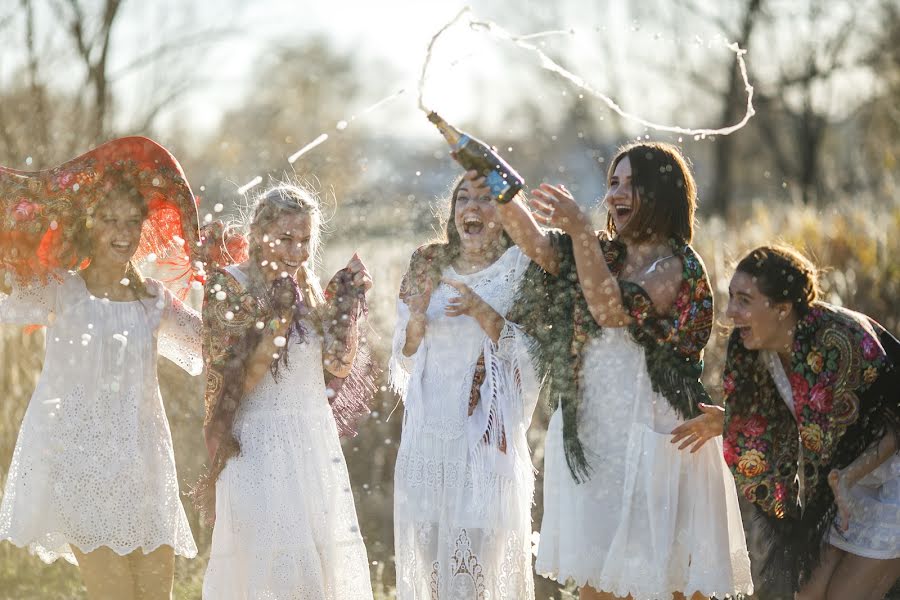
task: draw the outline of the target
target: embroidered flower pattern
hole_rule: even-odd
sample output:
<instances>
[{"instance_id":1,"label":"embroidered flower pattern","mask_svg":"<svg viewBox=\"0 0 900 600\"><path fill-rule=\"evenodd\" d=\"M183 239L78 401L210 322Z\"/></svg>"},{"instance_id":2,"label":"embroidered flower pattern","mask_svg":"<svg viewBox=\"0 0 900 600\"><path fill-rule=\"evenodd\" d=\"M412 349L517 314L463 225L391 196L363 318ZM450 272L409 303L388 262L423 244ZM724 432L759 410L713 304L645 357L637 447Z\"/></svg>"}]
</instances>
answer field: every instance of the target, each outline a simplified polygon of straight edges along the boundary
<instances>
[{"instance_id":1,"label":"embroidered flower pattern","mask_svg":"<svg viewBox=\"0 0 900 600\"><path fill-rule=\"evenodd\" d=\"M758 353L744 348L739 336L733 334L729 343L724 379L727 412L724 445L725 460L734 472L736 482L743 495L768 513L779 518L799 516L799 488L795 481L799 465L798 434L803 450L804 477L807 500L819 486L827 485L825 479L831 467L831 455L847 428L857 420L859 411L859 396L874 382L889 363L870 324L863 316L818 303L798 324L788 376L792 391L796 421L792 416L777 391L773 380Z\"/></svg>"}]
</instances>

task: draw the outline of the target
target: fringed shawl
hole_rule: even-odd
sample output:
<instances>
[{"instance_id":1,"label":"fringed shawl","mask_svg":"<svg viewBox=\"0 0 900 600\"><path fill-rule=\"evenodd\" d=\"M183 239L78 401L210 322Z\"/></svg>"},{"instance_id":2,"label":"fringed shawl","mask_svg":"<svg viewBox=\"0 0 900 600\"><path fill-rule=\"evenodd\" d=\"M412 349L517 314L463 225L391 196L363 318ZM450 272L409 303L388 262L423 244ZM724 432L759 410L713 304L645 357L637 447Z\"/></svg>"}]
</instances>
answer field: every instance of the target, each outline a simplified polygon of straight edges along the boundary
<instances>
[{"instance_id":1,"label":"fringed shawl","mask_svg":"<svg viewBox=\"0 0 900 600\"><path fill-rule=\"evenodd\" d=\"M523 324L524 330L535 339L543 383L542 393L553 407L560 405L562 412L564 445L567 462L574 479L580 482L591 476L588 460L578 436L577 416L582 397L581 376L584 349L588 341L600 334L601 328L593 319L579 283L570 236L551 231L551 241L560 260L560 272L554 277L533 264L526 274L512 319ZM690 245L670 241L672 253L683 262L682 281L676 300L668 314L658 315L647 292L635 282L619 281L624 306L633 321L628 327L631 336L645 351L647 369L654 391L663 395L678 414L686 419L697 415L697 403L711 401L700 379L703 368L702 353L711 333L713 318L713 299L704 263ZM617 240L598 239L611 273L618 276L624 264L627 247Z\"/></svg>"},{"instance_id":2,"label":"fringed shawl","mask_svg":"<svg viewBox=\"0 0 900 600\"><path fill-rule=\"evenodd\" d=\"M737 330L730 338L724 376L726 407L724 454L740 492L757 507L762 520L766 523L772 549L764 569L772 575L787 571L796 590L818 564L822 543L834 521L836 506L826 477L833 468L844 468L887 433L897 435L900 424L900 342L868 316L818 302L797 324L792 352L791 367L788 371L797 420L784 402L760 352L745 349Z\"/></svg>"},{"instance_id":3,"label":"fringed shawl","mask_svg":"<svg viewBox=\"0 0 900 600\"><path fill-rule=\"evenodd\" d=\"M204 433L212 461L210 468L191 491L191 497L207 520L213 519L215 504L215 483L228 459L240 453L240 447L232 431L235 414L243 397L243 388L248 360L262 339L262 330L275 316L271 303L255 296L224 270L215 269L210 274L205 287L203 317L205 331L203 349L207 376ZM360 336L351 372L347 378L338 378L325 371L328 398L340 435L353 437L357 418L369 412L368 404L374 395L376 372L364 337ZM346 268L335 274L325 290L325 304L312 319L321 332L328 331L338 348L329 348L333 353L340 354L350 342L349 336L358 320L367 313L364 291L352 284L353 276ZM305 335L300 322L312 312L302 301L302 295L295 291L294 322L287 335ZM277 361L289 361L289 355L286 351ZM273 372L277 378L277 363L273 363Z\"/></svg>"}]
</instances>

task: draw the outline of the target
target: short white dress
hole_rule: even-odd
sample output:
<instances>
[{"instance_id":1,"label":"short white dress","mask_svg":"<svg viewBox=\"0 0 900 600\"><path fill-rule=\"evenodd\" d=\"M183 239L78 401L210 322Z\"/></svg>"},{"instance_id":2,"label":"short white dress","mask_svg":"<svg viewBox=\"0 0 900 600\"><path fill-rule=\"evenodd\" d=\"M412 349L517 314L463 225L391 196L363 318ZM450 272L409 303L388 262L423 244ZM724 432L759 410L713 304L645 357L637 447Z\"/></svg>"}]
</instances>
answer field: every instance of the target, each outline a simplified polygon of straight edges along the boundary
<instances>
[{"instance_id":1,"label":"short white dress","mask_svg":"<svg viewBox=\"0 0 900 600\"><path fill-rule=\"evenodd\" d=\"M16 288L10 296L0 295L0 323L47 325L44 366L21 425L0 506L0 538L29 549L47 563L62 558L75 563L71 545L86 553L104 545L122 556L140 548L145 554L163 545L171 546L179 556L194 557L197 551L179 494L171 434L158 386L157 357L159 352L193 375L202 373L200 314L185 305L159 282L148 278L147 286L155 297L117 303L91 296L79 274L63 272L45 284Z\"/></svg>"},{"instance_id":2,"label":"short white dress","mask_svg":"<svg viewBox=\"0 0 900 600\"><path fill-rule=\"evenodd\" d=\"M372 593L366 549L360 532L349 476L334 417L326 393L322 357L322 340L311 323L304 322L305 340L294 334L288 347L288 364L280 364L277 379L270 371L242 401L234 417L233 432L241 447L240 454L229 459L216 481L216 516L209 561L203 585L203 598L210 600L316 600L372 599ZM226 269L244 286L246 280L237 268Z\"/></svg>"},{"instance_id":3,"label":"short white dress","mask_svg":"<svg viewBox=\"0 0 900 600\"><path fill-rule=\"evenodd\" d=\"M900 557L900 454L896 453L850 488L850 518L848 531L841 531L837 525L830 530L827 539L828 543L842 550L861 557L886 560ZM764 352L765 363L781 396L793 414L794 410L793 394L789 379L780 360L775 352Z\"/></svg>"},{"instance_id":4,"label":"short white dress","mask_svg":"<svg viewBox=\"0 0 900 600\"><path fill-rule=\"evenodd\" d=\"M753 593L751 571L734 480L723 459L721 437L710 440L694 455L672 443L671 430L682 422L665 398L652 390L643 348L633 340L626 328L605 328L586 344L583 357L583 398L578 416L580 437L593 472L589 480L579 484L571 476L564 453L561 412L557 410L551 418L545 444L544 512L535 571L561 582L569 580L623 597L629 594L636 600L670 598L673 591L720 597Z\"/></svg>"}]
</instances>

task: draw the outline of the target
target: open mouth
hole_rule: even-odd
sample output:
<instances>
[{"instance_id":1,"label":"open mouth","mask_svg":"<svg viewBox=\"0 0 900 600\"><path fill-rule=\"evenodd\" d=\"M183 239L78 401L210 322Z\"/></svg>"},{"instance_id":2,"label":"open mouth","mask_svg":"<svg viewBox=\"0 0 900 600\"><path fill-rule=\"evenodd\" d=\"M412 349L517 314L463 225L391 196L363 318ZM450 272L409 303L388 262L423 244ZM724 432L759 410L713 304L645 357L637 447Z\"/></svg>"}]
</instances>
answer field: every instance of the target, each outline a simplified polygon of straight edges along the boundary
<instances>
[{"instance_id":1,"label":"open mouth","mask_svg":"<svg viewBox=\"0 0 900 600\"><path fill-rule=\"evenodd\" d=\"M623 205L620 204L612 206L616 216L620 219L627 218L632 214L633 210L630 205Z\"/></svg>"},{"instance_id":2,"label":"open mouth","mask_svg":"<svg viewBox=\"0 0 900 600\"><path fill-rule=\"evenodd\" d=\"M736 328L739 332L740 337L744 341L748 340L752 336L752 332L749 326L736 326Z\"/></svg>"},{"instance_id":3,"label":"open mouth","mask_svg":"<svg viewBox=\"0 0 900 600\"><path fill-rule=\"evenodd\" d=\"M130 250L132 246L132 244L128 242L117 241L113 241L110 245L114 250L121 252L126 252Z\"/></svg>"},{"instance_id":4,"label":"open mouth","mask_svg":"<svg viewBox=\"0 0 900 600\"><path fill-rule=\"evenodd\" d=\"M474 215L466 215L463 220L463 230L466 235L477 235L483 232L484 228L484 222L478 217Z\"/></svg>"}]
</instances>

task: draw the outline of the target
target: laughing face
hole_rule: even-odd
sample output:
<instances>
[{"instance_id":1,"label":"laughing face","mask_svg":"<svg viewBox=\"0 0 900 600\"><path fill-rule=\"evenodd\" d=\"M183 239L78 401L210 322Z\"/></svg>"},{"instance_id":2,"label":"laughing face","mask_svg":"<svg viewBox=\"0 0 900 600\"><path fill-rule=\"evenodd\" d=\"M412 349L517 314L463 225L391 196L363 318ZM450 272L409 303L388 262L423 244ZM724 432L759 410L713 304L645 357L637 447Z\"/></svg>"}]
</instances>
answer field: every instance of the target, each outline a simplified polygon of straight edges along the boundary
<instances>
[{"instance_id":1,"label":"laughing face","mask_svg":"<svg viewBox=\"0 0 900 600\"><path fill-rule=\"evenodd\" d=\"M283 272L295 277L299 269L307 263L311 255L312 218L309 214L299 213L284 213L272 222L258 230L251 233L259 238L254 240L260 250L258 255L261 262L260 266L264 273L273 273L277 275Z\"/></svg>"},{"instance_id":2,"label":"laughing face","mask_svg":"<svg viewBox=\"0 0 900 600\"><path fill-rule=\"evenodd\" d=\"M499 244L503 230L497 212L496 207L488 193L477 195L470 186L470 182L466 179L457 190L454 215L454 223L459 235L462 249L472 251L483 251Z\"/></svg>"},{"instance_id":3,"label":"laughing face","mask_svg":"<svg viewBox=\"0 0 900 600\"><path fill-rule=\"evenodd\" d=\"M790 302L775 303L761 292L754 277L741 271L737 271L732 278L729 288L729 300L726 312L726 316L733 321L735 329L739 331L744 347L750 350L783 350L786 331L789 322L787 318L791 314L792 306Z\"/></svg>"},{"instance_id":4,"label":"laughing face","mask_svg":"<svg viewBox=\"0 0 900 600\"><path fill-rule=\"evenodd\" d=\"M127 264L133 256L139 245L143 223L145 218L140 201L124 196L114 195L109 197L98 206L87 230L92 266L118 269Z\"/></svg>"},{"instance_id":5,"label":"laughing face","mask_svg":"<svg viewBox=\"0 0 900 600\"><path fill-rule=\"evenodd\" d=\"M604 200L615 226L616 231L621 235L625 233L627 225L640 208L640 199L632 184L632 170L630 158L626 155L618 162L608 183L608 190Z\"/></svg>"}]
</instances>

